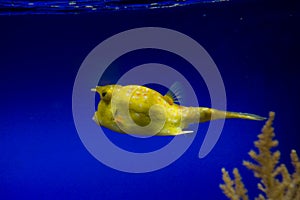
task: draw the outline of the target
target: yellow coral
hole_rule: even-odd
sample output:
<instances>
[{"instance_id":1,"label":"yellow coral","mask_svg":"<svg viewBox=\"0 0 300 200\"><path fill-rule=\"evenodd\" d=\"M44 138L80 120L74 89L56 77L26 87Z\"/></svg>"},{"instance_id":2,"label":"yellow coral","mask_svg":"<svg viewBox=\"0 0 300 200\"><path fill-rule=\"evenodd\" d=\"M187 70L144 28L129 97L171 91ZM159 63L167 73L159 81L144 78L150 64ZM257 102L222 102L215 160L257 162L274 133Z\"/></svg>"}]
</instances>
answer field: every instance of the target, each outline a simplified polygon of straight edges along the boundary
<instances>
[{"instance_id":1,"label":"yellow coral","mask_svg":"<svg viewBox=\"0 0 300 200\"><path fill-rule=\"evenodd\" d=\"M234 177L234 181L233 179L232 181L227 171L223 168L222 167L223 179L225 183L226 184L220 185L220 186L224 193L229 199L236 200L240 200L240 199L244 200L248 200L247 190L245 188L238 170L236 167L233 171Z\"/></svg>"},{"instance_id":2,"label":"yellow coral","mask_svg":"<svg viewBox=\"0 0 300 200\"><path fill-rule=\"evenodd\" d=\"M262 130L262 134L258 135L259 140L254 143L258 150L258 152L251 150L249 153L250 157L256 162L243 161L243 165L254 172L254 176L260 179L260 183L258 183L258 189L264 193L258 196L255 200L300 200L300 164L298 156L295 150L291 150L291 157L292 163L295 169L294 173L290 174L284 164L278 165L280 157L280 151L274 151L270 150L278 145L278 141L273 139L275 135L272 125L275 116L275 112L270 112L268 120ZM247 192L241 179L241 177L237 169L233 170L234 180L231 179L227 171L223 167L222 171L224 184L221 184L220 187L228 198L232 200L248 200Z\"/></svg>"}]
</instances>

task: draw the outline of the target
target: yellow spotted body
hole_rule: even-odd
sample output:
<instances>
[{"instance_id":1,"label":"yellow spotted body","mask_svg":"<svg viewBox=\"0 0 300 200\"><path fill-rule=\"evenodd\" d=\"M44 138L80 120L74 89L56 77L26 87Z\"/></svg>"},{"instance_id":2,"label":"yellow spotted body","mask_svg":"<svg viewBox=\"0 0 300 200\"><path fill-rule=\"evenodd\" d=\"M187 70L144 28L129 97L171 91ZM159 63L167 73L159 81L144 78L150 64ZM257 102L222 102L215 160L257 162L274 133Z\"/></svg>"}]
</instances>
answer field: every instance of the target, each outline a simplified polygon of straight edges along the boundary
<instances>
[{"instance_id":1,"label":"yellow spotted body","mask_svg":"<svg viewBox=\"0 0 300 200\"><path fill-rule=\"evenodd\" d=\"M97 124L105 127L117 132L130 134L153 135L178 135L193 132L185 130L190 124L204 122L211 120L227 118L238 118L254 120L263 120L264 118L254 115L245 113L227 112L209 108L201 107L187 107L175 104L171 96L167 95L164 96L154 90L143 86L133 85L124 86L118 85L107 85L105 86L98 86L91 91L99 92L101 99L93 118Z\"/></svg>"}]
</instances>

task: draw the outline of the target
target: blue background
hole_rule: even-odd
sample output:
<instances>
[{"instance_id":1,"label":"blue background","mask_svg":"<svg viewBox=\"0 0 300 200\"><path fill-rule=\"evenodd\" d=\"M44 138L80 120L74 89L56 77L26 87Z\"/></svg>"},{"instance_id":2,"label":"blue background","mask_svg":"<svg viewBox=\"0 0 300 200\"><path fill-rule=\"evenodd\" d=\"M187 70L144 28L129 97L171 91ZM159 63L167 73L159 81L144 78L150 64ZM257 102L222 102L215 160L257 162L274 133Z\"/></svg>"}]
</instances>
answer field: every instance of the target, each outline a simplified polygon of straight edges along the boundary
<instances>
[{"instance_id":1,"label":"blue background","mask_svg":"<svg viewBox=\"0 0 300 200\"><path fill-rule=\"evenodd\" d=\"M192 145L181 158L166 168L154 172L142 174L132 174L120 172L103 165L89 154L79 139L73 120L71 107L73 83L80 65L90 51L101 42L114 34L133 28L151 26L170 28L188 35L200 43L208 52L217 64L225 84L227 94L228 110L246 112L267 116L269 111L276 111L275 127L276 137L280 142L279 149L282 154L281 161L287 163L291 170L289 155L291 149L295 149L300 153L300 139L298 125L300 109L299 84L299 34L299 8L287 1L284 5L254 2L207 4L157 10L147 10L112 12L105 12L101 14L0 16L0 89L1 93L0 106L0 199L19 199L23 198L40 199L199 199L226 199L219 188L222 166L231 171L234 167L238 167L249 190L251 199L257 195L256 181L251 172L242 166L242 161L250 159L247 153L252 147L264 123L234 119L226 121L221 137L211 153L203 159L198 159L198 152L203 140L208 123L201 125L196 138ZM141 51L126 55L114 63L103 80L109 83L114 83L116 78L131 67L139 64L156 61L174 67L188 78L198 94L199 101L202 106L211 106L206 86L200 76L196 76L189 64L174 55L152 51ZM105 129L106 134L123 148L138 152L158 148L170 141L170 137L152 139L147 142L131 138Z\"/></svg>"}]
</instances>

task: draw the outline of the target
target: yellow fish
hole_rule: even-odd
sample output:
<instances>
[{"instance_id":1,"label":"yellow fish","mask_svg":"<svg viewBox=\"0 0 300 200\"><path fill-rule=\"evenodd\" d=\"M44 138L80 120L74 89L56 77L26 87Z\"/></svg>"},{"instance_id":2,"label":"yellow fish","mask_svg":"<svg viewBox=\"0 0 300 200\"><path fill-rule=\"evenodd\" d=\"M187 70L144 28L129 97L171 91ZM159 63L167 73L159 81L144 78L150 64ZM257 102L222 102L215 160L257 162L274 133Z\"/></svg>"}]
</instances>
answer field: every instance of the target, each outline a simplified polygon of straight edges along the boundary
<instances>
[{"instance_id":1,"label":"yellow fish","mask_svg":"<svg viewBox=\"0 0 300 200\"><path fill-rule=\"evenodd\" d=\"M144 86L134 85L120 86L122 85L108 85L104 86L97 86L96 88L92 88L91 90L99 93L101 99L98 105L98 108L94 114L93 119L98 125L103 126L114 131L122 133L148 135L156 135L173 136L182 134L191 133L192 131L185 130L190 124L206 122L212 120L230 118L236 118L254 120L264 120L265 118L253 114L221 111L216 109L203 107L187 107L176 104L173 97L170 92L163 96L158 92Z\"/></svg>"}]
</instances>

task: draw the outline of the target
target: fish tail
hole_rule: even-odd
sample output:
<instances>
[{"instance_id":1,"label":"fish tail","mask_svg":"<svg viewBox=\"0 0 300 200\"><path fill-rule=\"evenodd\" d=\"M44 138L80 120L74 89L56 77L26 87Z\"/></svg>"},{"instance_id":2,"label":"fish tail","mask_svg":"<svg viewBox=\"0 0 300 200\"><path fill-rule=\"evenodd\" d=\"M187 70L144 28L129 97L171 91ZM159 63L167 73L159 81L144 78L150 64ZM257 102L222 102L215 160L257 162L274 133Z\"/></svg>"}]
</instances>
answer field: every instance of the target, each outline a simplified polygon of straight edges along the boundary
<instances>
[{"instance_id":1,"label":"fish tail","mask_svg":"<svg viewBox=\"0 0 300 200\"><path fill-rule=\"evenodd\" d=\"M185 120L189 123L200 123L209 121L213 120L222 119L235 118L239 119L256 120L265 120L266 118L253 114L237 112L231 112L223 111L215 109L203 107L187 107L184 112L188 114L183 114Z\"/></svg>"},{"instance_id":2,"label":"fish tail","mask_svg":"<svg viewBox=\"0 0 300 200\"><path fill-rule=\"evenodd\" d=\"M267 119L264 117L262 117L258 115L248 113L234 112L226 112L226 118L238 118L243 119L254 120L261 121Z\"/></svg>"}]
</instances>

